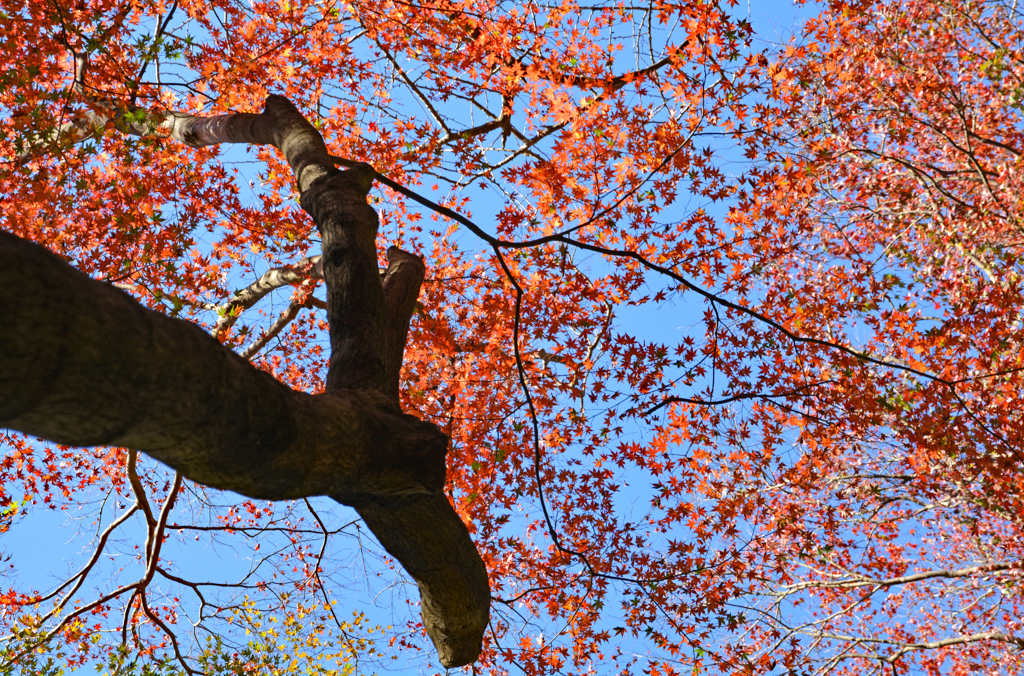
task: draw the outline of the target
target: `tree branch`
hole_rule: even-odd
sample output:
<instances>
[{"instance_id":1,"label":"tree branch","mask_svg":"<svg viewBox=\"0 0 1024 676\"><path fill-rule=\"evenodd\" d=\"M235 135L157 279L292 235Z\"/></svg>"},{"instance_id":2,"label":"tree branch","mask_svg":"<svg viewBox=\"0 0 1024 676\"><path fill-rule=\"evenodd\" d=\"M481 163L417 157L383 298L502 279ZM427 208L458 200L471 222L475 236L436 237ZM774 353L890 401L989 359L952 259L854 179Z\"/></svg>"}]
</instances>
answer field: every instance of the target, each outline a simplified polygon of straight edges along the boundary
<instances>
[{"instance_id":1,"label":"tree branch","mask_svg":"<svg viewBox=\"0 0 1024 676\"><path fill-rule=\"evenodd\" d=\"M306 301L300 302L296 300L291 301L288 307L259 338L255 340L239 353L242 358L249 359L258 353L290 323L297 317L301 309L311 306L308 297Z\"/></svg>"},{"instance_id":2,"label":"tree branch","mask_svg":"<svg viewBox=\"0 0 1024 676\"><path fill-rule=\"evenodd\" d=\"M199 118L170 113L157 120L146 113L120 117L115 126L126 133L166 136L196 147L226 142L274 145L283 152L296 177L302 205L320 230L332 354L324 395L296 392L256 368L193 324L144 309L123 292L78 272L42 247L0 232L0 345L0 425L73 446L114 445L143 451L194 481L256 498L281 499L326 495L356 508L379 540L416 580L421 592L423 621L445 667L461 666L477 659L488 620L490 591L485 567L464 525L443 492L448 438L434 425L401 413L390 379L400 368L401 349L422 275L408 254L395 255L388 304L377 266L376 245L377 215L365 200L376 172L365 163L340 173L316 130L285 97L269 96L263 113Z\"/></svg>"},{"instance_id":3,"label":"tree branch","mask_svg":"<svg viewBox=\"0 0 1024 676\"><path fill-rule=\"evenodd\" d=\"M432 425L401 414L372 392L345 392L317 395L294 391L253 366L195 325L144 308L120 290L82 274L42 247L0 231L0 345L0 425L72 446L112 445L140 450L205 485L266 499L285 499L316 495L356 495L366 492L425 492L442 489L447 439Z\"/></svg>"},{"instance_id":4,"label":"tree branch","mask_svg":"<svg viewBox=\"0 0 1024 676\"><path fill-rule=\"evenodd\" d=\"M279 268L268 270L255 282L244 289L236 293L234 297L218 306L217 310L221 317L212 332L219 337L234 324L241 312L252 307L272 291L285 286L299 284L308 280L323 280L322 257L318 255L301 259L294 264Z\"/></svg>"},{"instance_id":5,"label":"tree branch","mask_svg":"<svg viewBox=\"0 0 1024 676\"><path fill-rule=\"evenodd\" d=\"M425 274L425 266L421 257L402 251L397 247L393 246L388 249L388 266L383 283L386 310L385 327L386 361L386 377L385 394L397 404L399 400L400 373L411 319L415 311L418 296Z\"/></svg>"}]
</instances>

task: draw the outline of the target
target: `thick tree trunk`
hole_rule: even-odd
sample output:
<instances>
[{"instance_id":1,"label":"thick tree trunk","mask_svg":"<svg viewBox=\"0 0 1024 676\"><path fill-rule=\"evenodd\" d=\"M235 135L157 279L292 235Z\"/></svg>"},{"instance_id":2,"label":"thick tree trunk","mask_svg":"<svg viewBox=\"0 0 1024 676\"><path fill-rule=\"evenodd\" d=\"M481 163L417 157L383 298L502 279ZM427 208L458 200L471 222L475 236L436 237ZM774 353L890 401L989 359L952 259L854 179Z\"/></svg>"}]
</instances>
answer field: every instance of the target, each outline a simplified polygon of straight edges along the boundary
<instances>
[{"instance_id":1,"label":"thick tree trunk","mask_svg":"<svg viewBox=\"0 0 1024 676\"><path fill-rule=\"evenodd\" d=\"M443 493L448 439L433 425L401 412L398 403L398 376L409 322L424 273L421 260L397 250L389 251L389 269L382 288L376 258L377 215L365 202L375 172L368 166L337 172L319 134L284 97L270 96L263 114L239 114L207 119L178 117L165 135L196 146L230 142L274 145L284 152L298 180L303 208L312 216L321 234L332 354L324 395L296 392L257 369L192 324L145 309L121 291L79 273L42 247L0 232L0 425L71 446L114 445L143 451L201 484L271 500L326 494L356 508L383 545L416 580L421 591L423 621L445 667L467 665L478 657L489 611L489 587L485 568L464 525Z\"/></svg>"}]
</instances>

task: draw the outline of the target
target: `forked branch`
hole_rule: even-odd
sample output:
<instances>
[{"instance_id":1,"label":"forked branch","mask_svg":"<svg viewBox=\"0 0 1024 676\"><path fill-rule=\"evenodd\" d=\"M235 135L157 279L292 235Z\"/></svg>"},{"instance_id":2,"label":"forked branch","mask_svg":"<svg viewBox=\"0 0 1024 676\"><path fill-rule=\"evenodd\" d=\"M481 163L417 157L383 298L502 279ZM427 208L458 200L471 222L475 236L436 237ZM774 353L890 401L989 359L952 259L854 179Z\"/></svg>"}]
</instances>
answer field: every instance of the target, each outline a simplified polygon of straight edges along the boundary
<instances>
[{"instance_id":1,"label":"forked branch","mask_svg":"<svg viewBox=\"0 0 1024 676\"><path fill-rule=\"evenodd\" d=\"M37 245L0 232L0 345L0 425L72 446L114 445L143 451L196 482L257 498L280 499L327 495L356 508L383 545L415 579L421 592L423 622L445 667L463 666L477 659L488 620L490 593L486 570L466 528L443 492L448 439L436 426L401 412L397 404L397 380L407 331L424 271L417 257L392 249L385 284L381 283L376 254L377 215L365 200L376 174L367 164L339 173L318 131L282 96L270 96L261 114L236 114L207 118L178 115L120 117L115 126L125 132L165 136L197 147L225 142L275 146L284 154L297 179L301 204L320 230L332 356L324 394L314 396L291 389L257 369L195 325L145 309L121 291L83 275Z\"/></svg>"}]
</instances>

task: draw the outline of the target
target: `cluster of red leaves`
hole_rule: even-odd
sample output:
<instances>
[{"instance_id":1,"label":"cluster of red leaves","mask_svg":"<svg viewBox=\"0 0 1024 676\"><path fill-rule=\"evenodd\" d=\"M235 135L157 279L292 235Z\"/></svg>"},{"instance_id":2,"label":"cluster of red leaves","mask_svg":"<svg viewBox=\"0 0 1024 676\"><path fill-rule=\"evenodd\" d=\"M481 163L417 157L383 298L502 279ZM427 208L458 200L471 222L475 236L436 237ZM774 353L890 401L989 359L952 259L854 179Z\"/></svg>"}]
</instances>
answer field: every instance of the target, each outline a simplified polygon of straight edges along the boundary
<instances>
[{"instance_id":1,"label":"cluster of red leaves","mask_svg":"<svg viewBox=\"0 0 1024 676\"><path fill-rule=\"evenodd\" d=\"M52 132L89 108L172 109L198 114L259 110L267 93L284 93L309 115L334 154L363 162L469 216L492 237L479 239L385 190L370 197L381 214L381 252L391 243L423 253L429 267L406 357L402 401L451 435L450 492L488 563L496 602L482 667L496 673L837 673L1016 673L1020 670L1024 420L1018 410L1024 329L1020 263L1024 77L1022 18L999 1L926 0L835 2L809 23L801 40L778 49L763 47L734 8L711 2L609 7L511 2L177 2L155 7L91 0L72 6L0 1L0 107L7 155L45 145L45 151L0 167L3 228L46 244L93 275L130 288L144 303L214 326L233 296L262 273L318 252L312 225L295 205L292 178L282 158L262 148L250 167L236 149L194 149L110 130L83 141ZM304 595L332 594L324 551L329 531L312 505L234 506L187 485L164 537L245 536L260 562L224 600L174 571L166 548L164 627L143 611L138 593L111 600L110 627L131 626L138 651L166 654L178 595L202 598L204 628L232 637L223 619L248 595L260 595L264 612L291 613ZM138 504L140 493L167 496L169 479L154 468L130 486L120 452L56 450L11 437L0 470L3 505L31 496L61 508L93 508L107 495ZM325 371L323 314L302 312L253 361L294 387L316 391ZM262 331L289 288L241 316L221 338L240 347ZM8 627L41 610L12 590L0 611ZM85 89L73 83L74 55L89 52ZM417 632L396 635L393 644L419 650L425 643Z\"/></svg>"}]
</instances>

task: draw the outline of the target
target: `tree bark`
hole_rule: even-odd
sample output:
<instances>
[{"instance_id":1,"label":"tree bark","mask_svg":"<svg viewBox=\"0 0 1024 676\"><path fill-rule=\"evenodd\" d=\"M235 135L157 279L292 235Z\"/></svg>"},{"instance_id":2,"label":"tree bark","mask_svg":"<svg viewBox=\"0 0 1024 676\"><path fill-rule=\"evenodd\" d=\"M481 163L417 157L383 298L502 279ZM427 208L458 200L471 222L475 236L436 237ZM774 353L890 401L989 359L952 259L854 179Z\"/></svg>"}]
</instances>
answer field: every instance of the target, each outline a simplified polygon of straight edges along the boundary
<instances>
[{"instance_id":1,"label":"tree bark","mask_svg":"<svg viewBox=\"0 0 1024 676\"><path fill-rule=\"evenodd\" d=\"M208 119L174 116L166 135L194 146L228 142L274 145L283 152L297 177L302 205L320 230L332 354L324 395L296 392L253 366L196 326L143 308L126 294L77 271L40 246L0 232L0 425L59 443L76 446L115 445L142 451L201 484L271 501L324 494L356 508L381 543L415 579L421 592L423 621L445 667L464 666L477 658L488 619L490 594L486 570L466 528L443 493L448 439L437 427L399 410L398 379L408 326L424 274L419 258L392 248L383 286L378 272L376 249L377 214L365 202L375 172L367 164L342 173L336 170L320 135L286 98L270 96L263 113L226 115Z\"/></svg>"}]
</instances>

